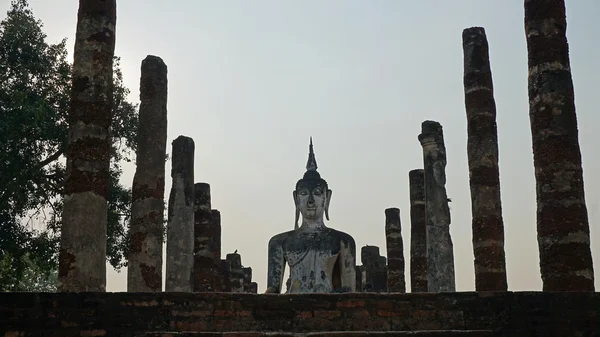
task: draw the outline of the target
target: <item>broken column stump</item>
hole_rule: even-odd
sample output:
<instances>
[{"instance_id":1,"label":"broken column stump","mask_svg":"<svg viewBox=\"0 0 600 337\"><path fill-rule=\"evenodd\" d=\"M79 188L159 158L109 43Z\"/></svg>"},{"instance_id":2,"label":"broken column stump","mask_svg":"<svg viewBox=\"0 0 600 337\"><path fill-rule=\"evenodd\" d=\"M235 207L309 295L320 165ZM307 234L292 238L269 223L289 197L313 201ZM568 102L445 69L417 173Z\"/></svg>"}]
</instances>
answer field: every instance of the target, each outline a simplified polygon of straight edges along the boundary
<instances>
[{"instance_id":1,"label":"broken column stump","mask_svg":"<svg viewBox=\"0 0 600 337\"><path fill-rule=\"evenodd\" d=\"M424 121L422 125L422 131L418 138L422 146L423 150L425 181L425 192L426 204L428 272L427 283L429 292L455 292L455 275L453 249L449 228L451 222L447 195L445 186L446 182L445 168L446 164L446 151L443 136L442 126L436 121Z\"/></svg>"},{"instance_id":2,"label":"broken column stump","mask_svg":"<svg viewBox=\"0 0 600 337\"><path fill-rule=\"evenodd\" d=\"M194 142L190 137L180 136L172 142L172 168L171 172L172 186L169 199L167 231L167 243L166 280L165 291L184 292L190 292L194 289L192 283L194 256Z\"/></svg>"},{"instance_id":3,"label":"broken column stump","mask_svg":"<svg viewBox=\"0 0 600 337\"><path fill-rule=\"evenodd\" d=\"M470 184L472 216L472 238L474 254L475 284L476 291L507 291L507 281L504 242L504 229L500 194L498 141L496 119L496 107L493 92L492 74L489 59L489 50L485 30L481 27L472 27L464 30L462 34L464 58L464 85L468 135L467 148Z\"/></svg>"},{"instance_id":4,"label":"broken column stump","mask_svg":"<svg viewBox=\"0 0 600 337\"><path fill-rule=\"evenodd\" d=\"M213 212L211 209L211 204L210 185L206 183L195 183L195 202L194 207L195 211L194 218L194 270L193 283L195 292L214 292L219 291L220 277L219 266L220 268L220 243L215 242L220 239L220 227L213 219Z\"/></svg>"},{"instance_id":5,"label":"broken column stump","mask_svg":"<svg viewBox=\"0 0 600 337\"><path fill-rule=\"evenodd\" d=\"M136 170L133 181L132 192L131 220L129 236L129 249L127 275L127 292L162 292L162 262L165 176L166 142L167 134L167 67L161 58L149 55L142 61L141 70L138 143L136 154Z\"/></svg>"},{"instance_id":6,"label":"broken column stump","mask_svg":"<svg viewBox=\"0 0 600 337\"><path fill-rule=\"evenodd\" d=\"M243 267L241 261L241 255L237 253L226 254L226 260L230 262L229 279L229 283L232 290L229 291L239 293L244 292L244 274Z\"/></svg>"},{"instance_id":7,"label":"broken column stump","mask_svg":"<svg viewBox=\"0 0 600 337\"><path fill-rule=\"evenodd\" d=\"M426 217L425 196L424 169L416 169L409 171L410 216L411 222L410 264L411 282L411 292L427 292L427 253L426 230Z\"/></svg>"},{"instance_id":8,"label":"broken column stump","mask_svg":"<svg viewBox=\"0 0 600 337\"><path fill-rule=\"evenodd\" d=\"M380 255L380 249L376 246L364 246L361 250L361 259L365 273L365 281L363 285L363 292L374 292L379 293L387 291L387 273L386 258Z\"/></svg>"},{"instance_id":9,"label":"broken column stump","mask_svg":"<svg viewBox=\"0 0 600 337\"><path fill-rule=\"evenodd\" d=\"M581 155L578 137L577 121L566 31L566 12L564 0L525 0L525 27L528 56L528 72L529 112L531 128L536 182L537 210L537 226L541 276L544 291L594 291L594 280L593 263L590 248L589 222L585 200Z\"/></svg>"},{"instance_id":10,"label":"broken column stump","mask_svg":"<svg viewBox=\"0 0 600 337\"><path fill-rule=\"evenodd\" d=\"M405 274L405 265L403 249L403 243L401 229L400 210L397 208L389 208L385 210L385 216L386 220L385 225L387 252L387 291L389 292L406 293Z\"/></svg>"},{"instance_id":11,"label":"broken column stump","mask_svg":"<svg viewBox=\"0 0 600 337\"><path fill-rule=\"evenodd\" d=\"M68 113L69 126L66 153L66 177L65 181L60 246L59 253L58 292L104 292L106 287L106 254L109 172L111 139L109 132L112 118L113 80L113 60L115 44L116 0L108 0L100 2L80 0L74 48L74 60L72 70L72 78L71 101Z\"/></svg>"}]
</instances>

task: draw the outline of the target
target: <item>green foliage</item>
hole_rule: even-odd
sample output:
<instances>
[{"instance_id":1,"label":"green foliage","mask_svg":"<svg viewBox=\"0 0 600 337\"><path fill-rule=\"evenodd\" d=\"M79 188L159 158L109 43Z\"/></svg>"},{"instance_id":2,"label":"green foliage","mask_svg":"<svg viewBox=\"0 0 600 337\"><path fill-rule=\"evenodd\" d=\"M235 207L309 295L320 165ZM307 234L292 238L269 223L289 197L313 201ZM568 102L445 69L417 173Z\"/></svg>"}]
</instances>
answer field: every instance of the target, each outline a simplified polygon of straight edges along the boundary
<instances>
[{"instance_id":1,"label":"green foliage","mask_svg":"<svg viewBox=\"0 0 600 337\"><path fill-rule=\"evenodd\" d=\"M35 274L51 280L55 272L62 211L62 192L65 175L64 153L67 139L67 117L71 88L71 66L67 60L66 39L55 44L47 43L42 23L35 18L26 0L14 0L6 17L0 24L0 149L0 218L0 291L17 289ZM127 101L128 89L124 86L118 58L114 60L114 89L110 188L108 196L109 200L107 259L116 269L124 266L127 224L130 214L131 192L119 183L122 161L130 161L136 146L138 116L137 106ZM43 282L35 282L29 290L38 289Z\"/></svg>"}]
</instances>

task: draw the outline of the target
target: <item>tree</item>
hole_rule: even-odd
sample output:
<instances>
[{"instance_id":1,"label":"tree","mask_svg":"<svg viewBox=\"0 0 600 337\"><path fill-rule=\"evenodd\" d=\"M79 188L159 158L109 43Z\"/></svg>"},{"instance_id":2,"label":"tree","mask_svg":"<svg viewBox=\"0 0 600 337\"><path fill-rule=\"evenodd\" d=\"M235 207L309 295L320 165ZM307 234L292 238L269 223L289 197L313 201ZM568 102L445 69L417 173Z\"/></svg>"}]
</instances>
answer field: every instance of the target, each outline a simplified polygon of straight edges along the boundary
<instances>
[{"instance_id":1,"label":"tree","mask_svg":"<svg viewBox=\"0 0 600 337\"><path fill-rule=\"evenodd\" d=\"M33 274L43 276L51 280L57 267L57 255L60 232L62 204L62 191L65 174L64 153L68 131L67 116L71 86L71 66L67 60L66 39L54 44L48 43L42 29L42 22L36 19L26 0L13 0L6 17L0 24L0 149L0 190L0 291L30 290L39 289L40 281L34 288L20 289L19 285ZM121 165L124 161L131 161L136 145L138 115L137 106L127 101L128 90L124 85L117 56L114 63L114 91L113 118L111 130L112 143L109 199L107 259L116 270L125 265L127 226L131 201L131 191L119 183L122 172Z\"/></svg>"}]
</instances>

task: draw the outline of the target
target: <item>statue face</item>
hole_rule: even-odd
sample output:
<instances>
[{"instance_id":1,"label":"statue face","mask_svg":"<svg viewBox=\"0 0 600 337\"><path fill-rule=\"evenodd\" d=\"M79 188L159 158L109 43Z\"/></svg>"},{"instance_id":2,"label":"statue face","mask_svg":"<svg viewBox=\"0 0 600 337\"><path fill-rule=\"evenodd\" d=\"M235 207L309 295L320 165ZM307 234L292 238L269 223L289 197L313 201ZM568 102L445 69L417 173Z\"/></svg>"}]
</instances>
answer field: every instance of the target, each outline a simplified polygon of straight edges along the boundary
<instances>
[{"instance_id":1,"label":"statue face","mask_svg":"<svg viewBox=\"0 0 600 337\"><path fill-rule=\"evenodd\" d=\"M305 186L301 187L297 190L296 197L297 206L299 209L304 219L309 220L316 220L322 217L326 207L327 193L323 186L318 185L314 186Z\"/></svg>"}]
</instances>

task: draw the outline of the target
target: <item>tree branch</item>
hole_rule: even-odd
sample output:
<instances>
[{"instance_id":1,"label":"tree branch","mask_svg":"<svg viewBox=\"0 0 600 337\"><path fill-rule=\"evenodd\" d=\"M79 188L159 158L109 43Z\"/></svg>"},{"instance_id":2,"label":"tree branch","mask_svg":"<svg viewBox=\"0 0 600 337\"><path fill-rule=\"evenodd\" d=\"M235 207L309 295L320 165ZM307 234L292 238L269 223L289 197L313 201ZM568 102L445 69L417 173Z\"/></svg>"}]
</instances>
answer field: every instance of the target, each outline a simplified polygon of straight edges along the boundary
<instances>
[{"instance_id":1,"label":"tree branch","mask_svg":"<svg viewBox=\"0 0 600 337\"><path fill-rule=\"evenodd\" d=\"M64 152L63 148L61 147L59 150L38 164L37 168L40 169L54 161L58 159Z\"/></svg>"}]
</instances>

